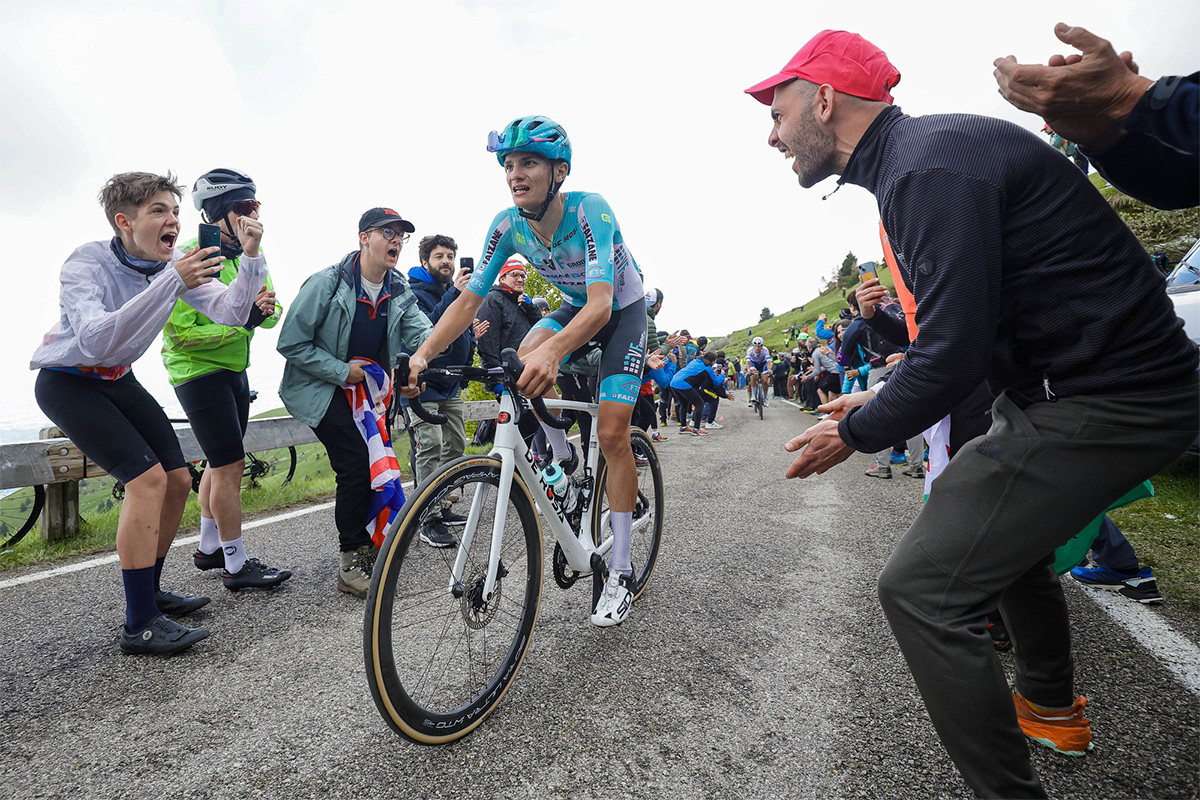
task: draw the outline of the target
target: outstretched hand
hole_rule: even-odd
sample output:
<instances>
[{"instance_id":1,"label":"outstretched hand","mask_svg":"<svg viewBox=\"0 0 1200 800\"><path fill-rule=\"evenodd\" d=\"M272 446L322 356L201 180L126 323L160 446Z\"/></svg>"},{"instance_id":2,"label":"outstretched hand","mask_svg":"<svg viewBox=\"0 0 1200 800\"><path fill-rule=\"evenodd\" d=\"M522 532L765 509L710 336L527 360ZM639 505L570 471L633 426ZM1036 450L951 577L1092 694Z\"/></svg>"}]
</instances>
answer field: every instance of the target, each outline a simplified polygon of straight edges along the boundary
<instances>
[{"instance_id":1,"label":"outstretched hand","mask_svg":"<svg viewBox=\"0 0 1200 800\"><path fill-rule=\"evenodd\" d=\"M1138 68L1129 52L1116 53L1111 43L1078 26L1073 27L1060 22L1055 28L1055 35L1063 42L1082 51L1078 54L1051 56L1046 66L1018 63L1013 55L996 59L994 73L1001 95L1017 108L1040 115L1059 136L1093 150L1102 150L1116 143L1122 135L1121 125L1153 81L1138 75Z\"/></svg>"},{"instance_id":2,"label":"outstretched hand","mask_svg":"<svg viewBox=\"0 0 1200 800\"><path fill-rule=\"evenodd\" d=\"M838 422L831 417L821 421L785 444L785 449L789 452L801 452L784 475L788 478L806 478L816 474L822 474L845 460L854 452L853 448L843 442L838 432Z\"/></svg>"},{"instance_id":3,"label":"outstretched hand","mask_svg":"<svg viewBox=\"0 0 1200 800\"><path fill-rule=\"evenodd\" d=\"M863 405L876 395L873 391L867 390L843 395L817 407L818 411L827 413L830 419L837 421L841 420L852 406Z\"/></svg>"}]
</instances>

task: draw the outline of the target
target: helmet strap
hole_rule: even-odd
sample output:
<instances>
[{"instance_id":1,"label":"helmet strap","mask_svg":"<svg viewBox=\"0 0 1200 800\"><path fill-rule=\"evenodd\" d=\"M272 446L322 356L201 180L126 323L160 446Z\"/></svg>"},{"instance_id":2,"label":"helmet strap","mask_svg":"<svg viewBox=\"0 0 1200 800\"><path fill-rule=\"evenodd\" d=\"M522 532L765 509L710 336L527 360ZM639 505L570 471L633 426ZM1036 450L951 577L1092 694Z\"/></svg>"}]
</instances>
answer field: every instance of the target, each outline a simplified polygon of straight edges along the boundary
<instances>
[{"instance_id":1,"label":"helmet strap","mask_svg":"<svg viewBox=\"0 0 1200 800\"><path fill-rule=\"evenodd\" d=\"M533 214L519 209L519 214L524 218L536 221L541 221L547 212L550 205L564 182L560 181L552 184L544 201L537 213Z\"/></svg>"}]
</instances>

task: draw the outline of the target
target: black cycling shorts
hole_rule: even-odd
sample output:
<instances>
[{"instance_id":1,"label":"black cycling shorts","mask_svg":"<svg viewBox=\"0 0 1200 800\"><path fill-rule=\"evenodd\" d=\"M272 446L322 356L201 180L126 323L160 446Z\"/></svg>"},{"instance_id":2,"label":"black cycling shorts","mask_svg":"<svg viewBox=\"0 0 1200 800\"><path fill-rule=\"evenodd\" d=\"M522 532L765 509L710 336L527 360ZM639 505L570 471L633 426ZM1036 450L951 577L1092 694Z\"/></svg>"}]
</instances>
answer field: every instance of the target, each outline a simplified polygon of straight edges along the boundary
<instances>
[{"instance_id":1,"label":"black cycling shorts","mask_svg":"<svg viewBox=\"0 0 1200 800\"><path fill-rule=\"evenodd\" d=\"M39 406L51 421L91 460L120 482L127 484L159 463L165 471L183 468L185 463L178 439L163 409L141 385L131 372L114 381L91 378L51 369L41 369L35 383L35 396Z\"/></svg>"},{"instance_id":2,"label":"black cycling shorts","mask_svg":"<svg viewBox=\"0 0 1200 800\"><path fill-rule=\"evenodd\" d=\"M247 427L249 400L248 378L245 371L218 370L174 387L176 395L187 416L198 443L210 466L219 467L241 462L244 458L243 438Z\"/></svg>"},{"instance_id":3,"label":"black cycling shorts","mask_svg":"<svg viewBox=\"0 0 1200 800\"><path fill-rule=\"evenodd\" d=\"M634 303L624 309L613 311L608 321L590 340L568 356L563 363L580 358L599 347L603 353L597 375L599 379L598 402L613 401L635 406L641 387L642 373L646 357L647 321L644 304ZM561 307L539 321L533 327L559 332L579 313L579 309L564 303Z\"/></svg>"}]
</instances>

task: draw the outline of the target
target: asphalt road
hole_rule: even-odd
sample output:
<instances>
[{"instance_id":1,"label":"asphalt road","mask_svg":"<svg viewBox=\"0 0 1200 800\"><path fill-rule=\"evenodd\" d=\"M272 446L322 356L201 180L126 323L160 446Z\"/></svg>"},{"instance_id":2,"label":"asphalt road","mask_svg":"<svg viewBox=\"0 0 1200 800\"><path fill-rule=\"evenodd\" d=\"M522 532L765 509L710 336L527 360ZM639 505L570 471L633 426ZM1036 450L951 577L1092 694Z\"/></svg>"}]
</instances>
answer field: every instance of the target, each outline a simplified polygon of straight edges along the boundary
<instances>
[{"instance_id":1,"label":"asphalt road","mask_svg":"<svg viewBox=\"0 0 1200 800\"><path fill-rule=\"evenodd\" d=\"M542 610L524 669L499 709L468 739L439 749L414 745L394 735L378 716L366 686L361 643L363 602L335 590L336 548L330 509L248 531L248 549L273 565L293 567L297 575L277 593L228 593L213 573L200 574L190 565L190 547L171 551L163 584L178 591L211 594L214 602L190 619L213 630L210 638L168 661L121 655L115 643L124 602L115 563L0 590L0 787L13 798L317 798L958 798L970 795L939 744L875 598L874 580L895 542L921 507L921 482L901 476L886 482L863 477L869 458L860 454L829 474L800 483L784 481L784 441L813 420L784 402L774 402L762 422L740 403L722 403L724 428L707 437L675 436L659 447L668 484L664 548L651 585L625 625L599 630L588 623L589 588L584 580L564 593L547 573ZM1034 745L1034 760L1052 797L1195 797L1200 786L1200 700L1073 585L1067 588L1073 617L1079 692L1089 695L1095 750L1087 759L1068 759Z\"/></svg>"}]
</instances>

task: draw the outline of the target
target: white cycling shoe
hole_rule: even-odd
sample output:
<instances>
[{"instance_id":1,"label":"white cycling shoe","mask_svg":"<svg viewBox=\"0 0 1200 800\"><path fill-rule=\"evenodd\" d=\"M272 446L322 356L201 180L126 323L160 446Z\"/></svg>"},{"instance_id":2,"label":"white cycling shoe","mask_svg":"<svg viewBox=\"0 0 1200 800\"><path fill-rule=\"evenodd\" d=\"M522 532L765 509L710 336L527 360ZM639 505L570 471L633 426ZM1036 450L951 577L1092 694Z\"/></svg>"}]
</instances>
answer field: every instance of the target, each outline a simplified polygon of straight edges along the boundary
<instances>
[{"instance_id":1,"label":"white cycling shoe","mask_svg":"<svg viewBox=\"0 0 1200 800\"><path fill-rule=\"evenodd\" d=\"M633 601L632 585L633 578L611 570L603 586L591 617L591 622L596 626L605 627L618 625L627 618Z\"/></svg>"}]
</instances>

